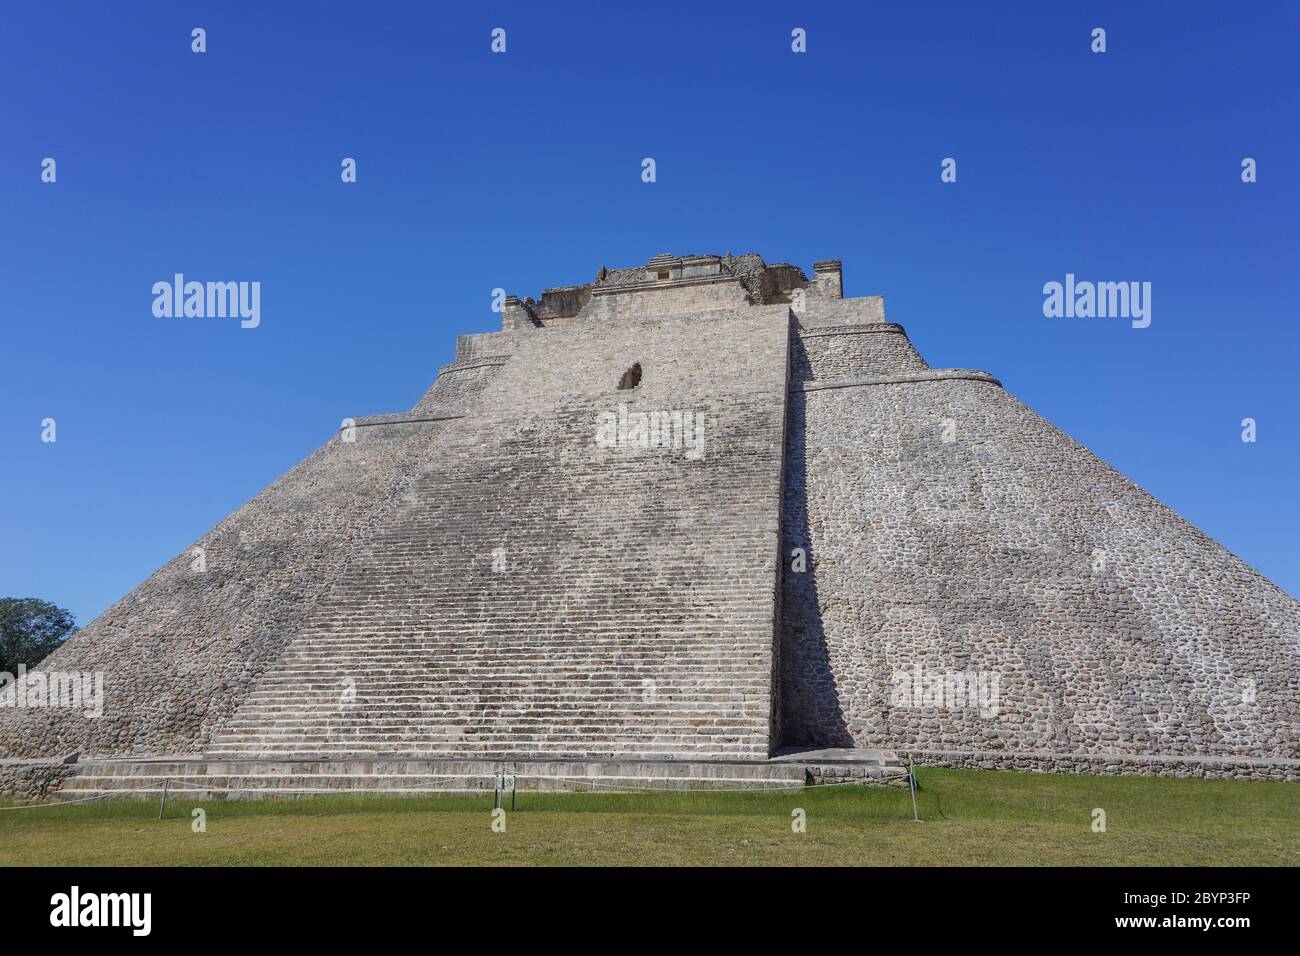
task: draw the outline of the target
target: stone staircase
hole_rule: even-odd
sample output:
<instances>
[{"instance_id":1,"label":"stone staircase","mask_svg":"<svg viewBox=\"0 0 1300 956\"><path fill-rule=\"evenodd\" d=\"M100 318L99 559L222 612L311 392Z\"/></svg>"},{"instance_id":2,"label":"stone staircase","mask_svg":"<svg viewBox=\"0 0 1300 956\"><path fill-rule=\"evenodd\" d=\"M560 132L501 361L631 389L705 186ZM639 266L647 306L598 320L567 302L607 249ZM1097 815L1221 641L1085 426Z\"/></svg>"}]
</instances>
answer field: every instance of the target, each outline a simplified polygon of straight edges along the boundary
<instances>
[{"instance_id":1,"label":"stone staircase","mask_svg":"<svg viewBox=\"0 0 1300 956\"><path fill-rule=\"evenodd\" d=\"M330 587L307 611L292 641L235 710L200 746L209 759L359 758L764 761L772 750L780 491L788 326L745 316L710 324L711 347L682 359L679 325L662 321L624 330L558 329L527 340L458 420L440 423L441 444L381 522L370 528ZM687 459L684 448L633 449L596 441L598 423L623 405L656 413L686 410L708 424L707 454ZM654 369L634 392L616 386L633 358Z\"/></svg>"},{"instance_id":2,"label":"stone staircase","mask_svg":"<svg viewBox=\"0 0 1300 956\"><path fill-rule=\"evenodd\" d=\"M583 410L521 432L512 420L487 441L492 422L475 422L471 442L433 463L317 604L285 652L204 747L209 758L349 756L647 758L767 758L771 746L776 524L776 497L746 494L745 472L721 456L684 471L679 459L628 460L592 449L593 411ZM582 460L565 489L540 493L558 453Z\"/></svg>"},{"instance_id":3,"label":"stone staircase","mask_svg":"<svg viewBox=\"0 0 1300 956\"><path fill-rule=\"evenodd\" d=\"M272 675L263 680L208 748L208 756L420 754L500 757L730 756L766 757L770 702L764 657L755 650L719 648L709 638L669 640L625 646L616 637L585 641L535 640L505 645L496 638L391 638L377 632L349 638L306 641L291 648Z\"/></svg>"}]
</instances>

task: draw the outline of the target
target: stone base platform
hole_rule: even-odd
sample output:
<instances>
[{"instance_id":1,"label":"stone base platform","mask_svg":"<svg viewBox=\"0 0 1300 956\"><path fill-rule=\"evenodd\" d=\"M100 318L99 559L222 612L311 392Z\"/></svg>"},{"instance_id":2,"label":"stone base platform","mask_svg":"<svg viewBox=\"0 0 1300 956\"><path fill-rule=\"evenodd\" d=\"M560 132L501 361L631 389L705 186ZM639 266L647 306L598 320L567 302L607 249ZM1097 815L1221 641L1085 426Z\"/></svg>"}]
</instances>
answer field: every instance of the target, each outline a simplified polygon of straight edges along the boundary
<instances>
[{"instance_id":1,"label":"stone base platform","mask_svg":"<svg viewBox=\"0 0 1300 956\"><path fill-rule=\"evenodd\" d=\"M1083 773L1125 776L1150 776L1207 779L1263 780L1300 782L1300 759L1284 757L1257 757L1222 755L1078 754L1073 753L988 751L955 751L918 749L910 752L918 766L979 770L1006 770L1043 773Z\"/></svg>"},{"instance_id":2,"label":"stone base platform","mask_svg":"<svg viewBox=\"0 0 1300 956\"><path fill-rule=\"evenodd\" d=\"M342 793L413 795L436 793L482 794L494 791L499 774L505 774L519 791L550 792L635 792L655 790L798 790L806 786L836 784L906 785L906 769L887 751L818 751L813 759L802 759L797 753L784 753L770 760L626 759L503 759L403 755L332 757L217 759L199 756L110 759L94 759L72 765L73 773L50 790L51 798L67 800L104 796L157 798L166 787L168 793L206 799L315 796Z\"/></svg>"}]
</instances>

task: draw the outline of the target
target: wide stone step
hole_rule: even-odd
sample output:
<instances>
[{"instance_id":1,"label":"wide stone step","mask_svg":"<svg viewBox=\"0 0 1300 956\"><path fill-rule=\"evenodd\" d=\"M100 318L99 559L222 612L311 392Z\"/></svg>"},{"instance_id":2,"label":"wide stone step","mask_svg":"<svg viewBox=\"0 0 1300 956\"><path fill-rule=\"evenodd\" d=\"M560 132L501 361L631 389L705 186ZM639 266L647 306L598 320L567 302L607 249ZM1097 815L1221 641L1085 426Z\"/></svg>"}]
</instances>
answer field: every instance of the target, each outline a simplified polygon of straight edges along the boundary
<instances>
[{"instance_id":1,"label":"wide stone step","mask_svg":"<svg viewBox=\"0 0 1300 956\"><path fill-rule=\"evenodd\" d=\"M410 693L419 690L444 693L471 691L500 694L510 690L529 690L537 693L580 694L601 691L614 693L634 691L639 694L649 685L657 692L690 692L710 690L735 694L766 692L766 687L760 679L734 678L655 678L644 675L622 680L595 678L579 681L551 681L519 675L499 675L487 674L465 678L448 676L410 675L381 678L368 674L358 678L355 671L344 669L337 672L319 672L311 675L273 676L265 679L256 693L292 690L317 689L338 691L348 688L366 688L380 693L391 689ZM642 682L647 678L654 681L652 686Z\"/></svg>"},{"instance_id":2,"label":"wide stone step","mask_svg":"<svg viewBox=\"0 0 1300 956\"><path fill-rule=\"evenodd\" d=\"M520 700L520 691L530 691L534 685L519 683L504 685L482 683L434 684L427 680L370 684L345 683L341 680L316 681L310 683L276 682L251 693L266 697L294 695L305 692L328 693L336 697L345 693L366 693L370 696L412 696L441 695L452 700L469 696L507 700ZM698 701L729 700L739 697L767 696L767 689L757 685L717 685L696 688L656 684L597 685L582 688L569 687L562 690L539 687L528 697L548 697L554 700L616 700L642 696L653 692L655 696L678 695Z\"/></svg>"},{"instance_id":3,"label":"wide stone step","mask_svg":"<svg viewBox=\"0 0 1300 956\"><path fill-rule=\"evenodd\" d=\"M630 679L646 676L695 678L709 674L741 676L760 673L769 665L768 658L757 656L745 659L682 661L678 659L655 661L647 660L597 664L583 661L560 661L553 658L516 659L484 658L480 660L445 656L408 657L376 663L371 653L330 656L323 655L283 661L277 666L277 673L296 674L323 671L332 674L344 669L359 677L363 674L439 674L477 677L483 674L503 676L522 674L540 680Z\"/></svg>"},{"instance_id":4,"label":"wide stone step","mask_svg":"<svg viewBox=\"0 0 1300 956\"><path fill-rule=\"evenodd\" d=\"M470 695L441 699L409 695L401 699L360 693L346 699L335 693L257 700L244 709L265 717L277 711L322 716L353 714L360 716L390 715L415 718L474 714L489 719L523 716L544 719L659 719L682 720L768 716L767 698L741 697L710 702L709 706L691 706L694 702L683 699L640 700L640 694L621 698L592 699L588 698L559 701L544 699L481 699Z\"/></svg>"},{"instance_id":5,"label":"wide stone step","mask_svg":"<svg viewBox=\"0 0 1300 956\"><path fill-rule=\"evenodd\" d=\"M642 694L616 696L575 694L531 700L512 695L473 695L433 698L418 694L381 694L365 691L346 703L337 692L326 695L286 694L268 695L251 702L248 709L263 714L279 710L299 710L304 713L319 713L325 710L340 712L346 707L377 709L408 715L474 712L493 715L503 711L549 713L568 715L606 715L612 712L643 714L660 713L668 716L683 717L699 714L728 714L749 704L766 705L766 698L757 696L733 696L699 700L689 697L675 697L656 692L653 700L642 701Z\"/></svg>"},{"instance_id":6,"label":"wide stone step","mask_svg":"<svg viewBox=\"0 0 1300 956\"><path fill-rule=\"evenodd\" d=\"M726 753L739 750L765 752L765 740L758 735L736 736L712 735L707 736L661 735L654 737L595 737L551 735L518 737L475 734L464 735L331 733L325 734L249 735L219 737L210 742L207 752L262 754L269 751L300 756L343 750L381 757L394 754L456 754L463 757L512 753L539 757L562 756L566 757L607 756L614 753L630 756L709 752Z\"/></svg>"},{"instance_id":7,"label":"wide stone step","mask_svg":"<svg viewBox=\"0 0 1300 956\"><path fill-rule=\"evenodd\" d=\"M662 701L726 706L731 702L750 699L766 699L770 693L768 689L758 686L692 688L651 682L610 686L571 686L563 690L522 684L499 685L459 683L455 684L409 681L370 684L339 679L335 681L283 682L253 692L252 700L276 698L300 699L311 693L319 698L340 701L344 696L377 700L405 698L428 701L440 701L454 707L461 703L530 702L554 702L560 705L585 702L626 704Z\"/></svg>"},{"instance_id":8,"label":"wide stone step","mask_svg":"<svg viewBox=\"0 0 1300 956\"><path fill-rule=\"evenodd\" d=\"M285 726L309 721L326 724L390 722L430 725L516 726L521 722L539 726L598 725L656 726L662 722L666 726L685 727L702 726L718 723L749 726L768 726L767 712L761 702L738 703L725 709L677 712L626 708L576 710L545 708L476 707L469 705L457 708L418 709L409 706L393 707L371 702L353 703L344 708L328 700L315 705L301 702L292 706L244 708L221 729L278 723Z\"/></svg>"},{"instance_id":9,"label":"wide stone step","mask_svg":"<svg viewBox=\"0 0 1300 956\"><path fill-rule=\"evenodd\" d=\"M642 714L657 713L684 716L694 713L711 714L731 714L742 708L767 706L768 697L756 691L699 701L688 695L665 696L657 688L645 693L641 687L629 693L596 695L574 694L564 699L535 695L460 692L435 694L412 689L398 693L371 691L364 688L334 688L327 691L316 689L293 692L286 691L249 700L246 706L260 710L272 708L301 706L305 710L318 712L323 708L341 711L347 708L385 708L410 713L445 711L451 713L474 711L493 713L530 709L558 715L572 715L588 711L605 714L611 711Z\"/></svg>"},{"instance_id":10,"label":"wide stone step","mask_svg":"<svg viewBox=\"0 0 1300 956\"><path fill-rule=\"evenodd\" d=\"M898 783L903 770L882 759L868 759L829 768L757 756L746 759L711 758L678 754L674 758L528 759L505 760L448 756L401 759L343 757L305 760L196 758L89 761L79 765L55 798L113 797L158 799L163 792L174 798L231 799L279 796L292 797L349 793L404 795L439 793L490 795L497 785L498 773L508 773L517 792L619 792L701 790L799 790L811 779L822 780L829 769L832 782Z\"/></svg>"},{"instance_id":11,"label":"wide stone step","mask_svg":"<svg viewBox=\"0 0 1300 956\"><path fill-rule=\"evenodd\" d=\"M623 708L574 710L549 708L473 707L425 709L406 706L394 707L369 702L353 703L344 708L333 702L322 701L317 706L301 702L293 706L245 708L223 725L222 730L276 724L284 726L388 723L433 726L603 726L651 727L666 726L682 728L724 725L750 728L768 726L767 712L760 702L707 711L675 711Z\"/></svg>"},{"instance_id":12,"label":"wide stone step","mask_svg":"<svg viewBox=\"0 0 1300 956\"><path fill-rule=\"evenodd\" d=\"M409 779L394 779L382 777L356 777L328 779L289 777L251 778L247 777L181 778L167 780L166 791L170 797L199 796L206 798L247 798L251 796L320 796L355 791L379 794L410 795L433 793L492 793L496 777L413 777ZM765 782L743 779L645 779L624 777L577 778L568 777L551 780L531 779L515 788L518 792L617 792L652 790L802 789L802 783ZM160 779L128 788L117 785L65 787L63 791L77 796L118 795L157 799L164 793L164 782Z\"/></svg>"},{"instance_id":13,"label":"wide stone step","mask_svg":"<svg viewBox=\"0 0 1300 956\"><path fill-rule=\"evenodd\" d=\"M560 728L574 732L595 732L617 726L624 733L666 730L680 730L704 733L727 731L767 730L767 716L705 717L695 716L676 719L658 717L652 720L634 720L631 716L611 714L597 723L591 716L571 717L503 715L497 716L471 715L401 716L381 712L371 714L308 714L235 718L223 727L224 732L231 733L260 728L308 729L353 726L373 729L438 728L450 726L479 728L492 731Z\"/></svg>"},{"instance_id":14,"label":"wide stone step","mask_svg":"<svg viewBox=\"0 0 1300 956\"><path fill-rule=\"evenodd\" d=\"M715 643L699 645L612 644L608 646L594 646L589 643L553 649L545 643L527 646L483 643L467 646L441 642L404 642L380 643L363 639L326 643L295 644L288 652L295 657L350 655L360 650L388 654L410 654L422 657L442 657L469 659L489 655L506 659L529 658L543 654L550 659L565 661L579 661L586 664L616 661L659 660L667 657L686 661L713 659L725 661L746 661L763 654L763 649L755 646L720 647Z\"/></svg>"},{"instance_id":15,"label":"wide stone step","mask_svg":"<svg viewBox=\"0 0 1300 956\"><path fill-rule=\"evenodd\" d=\"M522 645L503 639L495 644L485 642L471 645L461 645L438 641L396 641L392 643L379 643L360 637L330 643L297 641L286 651L292 654L310 654L348 653L363 650L393 655L410 653L422 656L472 659L482 655L525 657L544 653L558 660L577 660L586 663L612 662L622 660L655 660L667 655L685 661L713 658L726 661L744 661L763 654L765 648L749 643L732 646L712 641L708 643L676 645L631 641L606 645L594 645L590 642L550 648L546 643Z\"/></svg>"},{"instance_id":16,"label":"wide stone step","mask_svg":"<svg viewBox=\"0 0 1300 956\"><path fill-rule=\"evenodd\" d=\"M489 776L512 763L497 759L446 757L442 758L376 758L353 760L260 759L256 760L193 758L172 761L120 759L88 762L78 765L78 773L74 780L114 776L129 777L173 777L199 774L236 776L251 775L343 774ZM574 775L609 774L631 776L690 776L694 775L788 779L792 774L790 764L767 759L702 762L658 758L650 760L535 760L519 763L520 772L549 775Z\"/></svg>"},{"instance_id":17,"label":"wide stone step","mask_svg":"<svg viewBox=\"0 0 1300 956\"><path fill-rule=\"evenodd\" d=\"M632 643L595 648L589 644L551 650L544 643L525 647L486 644L467 647L440 643L396 642L392 644L376 644L360 638L326 645L296 643L286 651L295 659L337 656L352 656L361 653L383 655L390 659L407 654L418 659L446 658L453 660L502 659L506 660L535 659L540 654L549 660L593 666L623 662L661 662L665 660L678 660L686 663L713 660L742 664L766 655L763 648L751 645L731 648L715 645L660 646Z\"/></svg>"},{"instance_id":18,"label":"wide stone step","mask_svg":"<svg viewBox=\"0 0 1300 956\"><path fill-rule=\"evenodd\" d=\"M761 667L749 668L755 673L720 671L716 663L703 664L695 669L674 664L671 668L657 667L613 667L569 671L541 662L532 666L505 666L497 663L469 666L443 660L417 661L377 664L365 657L333 664L321 662L276 668L275 677L299 679L317 674L332 678L340 674L375 682L389 677L452 680L512 680L546 684L633 682L649 677L667 682L704 680L722 684L734 679L760 680Z\"/></svg>"},{"instance_id":19,"label":"wide stone step","mask_svg":"<svg viewBox=\"0 0 1300 956\"><path fill-rule=\"evenodd\" d=\"M341 730L333 733L261 732L256 734L220 736L214 740L213 746L247 745L255 753L265 746L285 745L309 752L321 746L355 746L391 750L438 750L440 746L499 748L543 753L567 745L570 749L586 747L593 751L606 751L613 748L634 752L648 746L661 745L679 748L688 743L693 748L719 749L732 745L759 745L758 735L734 735L712 734L677 735L660 734L652 737L643 735L524 734L448 733L382 733Z\"/></svg>"},{"instance_id":20,"label":"wide stone step","mask_svg":"<svg viewBox=\"0 0 1300 956\"><path fill-rule=\"evenodd\" d=\"M400 754L464 758L490 756L500 759L622 759L656 757L673 758L685 755L696 757L764 756L767 748L757 743L735 744L699 744L677 741L670 743L638 743L632 746L614 746L593 742L552 743L544 747L513 745L497 742L467 742L461 745L419 746L417 742L404 741L399 745L367 746L365 741L320 743L308 746L295 742L266 743L214 742L208 749L208 755L235 758L278 756L300 758L329 754L378 759Z\"/></svg>"}]
</instances>

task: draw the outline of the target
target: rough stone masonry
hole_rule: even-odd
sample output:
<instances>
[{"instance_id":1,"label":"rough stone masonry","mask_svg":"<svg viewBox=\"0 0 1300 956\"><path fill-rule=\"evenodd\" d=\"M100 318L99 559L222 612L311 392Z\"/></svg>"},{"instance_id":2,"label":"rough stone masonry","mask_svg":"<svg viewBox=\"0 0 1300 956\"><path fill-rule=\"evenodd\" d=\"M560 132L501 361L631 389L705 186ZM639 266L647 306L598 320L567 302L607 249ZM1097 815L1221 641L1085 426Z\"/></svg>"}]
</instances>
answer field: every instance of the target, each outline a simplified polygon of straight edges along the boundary
<instances>
[{"instance_id":1,"label":"rough stone masonry","mask_svg":"<svg viewBox=\"0 0 1300 956\"><path fill-rule=\"evenodd\" d=\"M765 759L779 748L888 748L946 765L1295 778L1300 752L1300 604L1013 398L985 371L929 368L875 297L843 299L840 262L817 261L812 274L759 256L659 255L637 269L600 270L594 282L504 301L501 332L459 337L455 358L409 412L359 418L70 639L36 671L104 673L104 716L53 708L0 707L0 757L191 755L271 758L348 756ZM698 425L701 454L686 455L670 422ZM600 422L620 421L617 440L602 440Z\"/></svg>"}]
</instances>

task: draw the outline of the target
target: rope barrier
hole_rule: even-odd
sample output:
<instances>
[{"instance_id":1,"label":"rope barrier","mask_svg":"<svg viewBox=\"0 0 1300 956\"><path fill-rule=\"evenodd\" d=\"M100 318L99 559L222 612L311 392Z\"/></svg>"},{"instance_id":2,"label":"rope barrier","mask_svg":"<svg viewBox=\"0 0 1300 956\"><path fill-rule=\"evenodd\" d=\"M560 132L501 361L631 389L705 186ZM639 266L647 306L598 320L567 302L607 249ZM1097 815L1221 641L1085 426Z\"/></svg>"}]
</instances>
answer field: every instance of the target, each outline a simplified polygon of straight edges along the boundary
<instances>
[{"instance_id":1,"label":"rope barrier","mask_svg":"<svg viewBox=\"0 0 1300 956\"><path fill-rule=\"evenodd\" d=\"M106 793L93 795L79 800L67 800L57 799L47 803L33 803L4 807L0 807L0 811L9 810L36 809L44 809L56 806L84 803L119 795L118 793ZM121 791L128 793L133 791Z\"/></svg>"}]
</instances>

